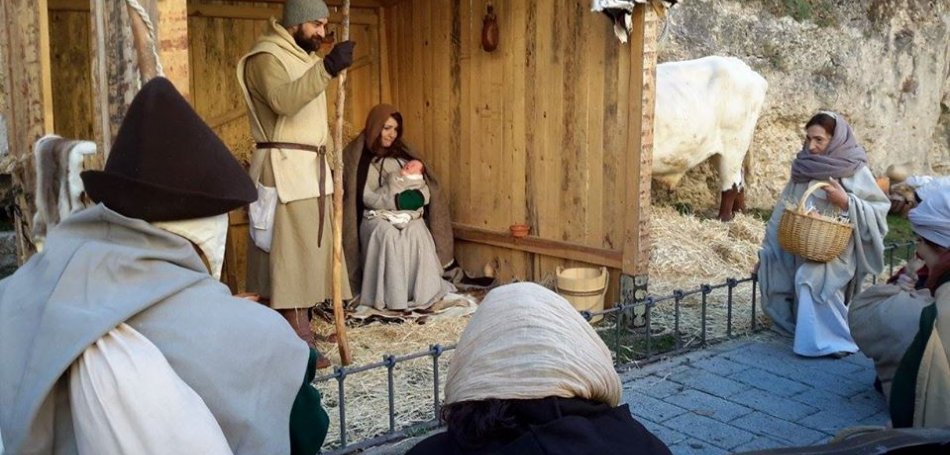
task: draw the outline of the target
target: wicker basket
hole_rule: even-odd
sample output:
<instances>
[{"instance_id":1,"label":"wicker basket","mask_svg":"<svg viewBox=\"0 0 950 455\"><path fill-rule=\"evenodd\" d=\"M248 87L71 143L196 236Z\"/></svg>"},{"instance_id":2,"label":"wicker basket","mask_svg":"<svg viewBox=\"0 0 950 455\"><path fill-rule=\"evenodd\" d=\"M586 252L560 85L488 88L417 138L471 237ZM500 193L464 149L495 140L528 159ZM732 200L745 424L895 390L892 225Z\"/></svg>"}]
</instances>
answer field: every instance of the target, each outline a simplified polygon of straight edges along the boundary
<instances>
[{"instance_id":1,"label":"wicker basket","mask_svg":"<svg viewBox=\"0 0 950 455\"><path fill-rule=\"evenodd\" d=\"M851 225L822 216L806 215L805 205L808 198L813 192L822 187L831 185L824 182L819 182L810 186L802 196L796 209L786 208L779 223L778 232L779 245L788 252L816 262L827 262L841 254L849 242L853 229Z\"/></svg>"}]
</instances>

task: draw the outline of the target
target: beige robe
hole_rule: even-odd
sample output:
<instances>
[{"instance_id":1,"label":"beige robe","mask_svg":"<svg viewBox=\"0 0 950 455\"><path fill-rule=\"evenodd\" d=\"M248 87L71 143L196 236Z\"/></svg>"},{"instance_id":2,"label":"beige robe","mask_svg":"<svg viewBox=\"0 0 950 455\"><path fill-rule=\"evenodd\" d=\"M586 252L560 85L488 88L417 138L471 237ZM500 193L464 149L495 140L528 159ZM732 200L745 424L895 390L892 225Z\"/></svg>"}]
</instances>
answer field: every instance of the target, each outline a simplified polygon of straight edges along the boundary
<instances>
[{"instance_id":1,"label":"beige robe","mask_svg":"<svg viewBox=\"0 0 950 455\"><path fill-rule=\"evenodd\" d=\"M925 348L917 378L913 425L917 427L943 427L950 426L950 281L939 287L935 294L937 315L932 332Z\"/></svg>"},{"instance_id":2,"label":"beige robe","mask_svg":"<svg viewBox=\"0 0 950 455\"><path fill-rule=\"evenodd\" d=\"M433 239L421 217L422 208L412 213L413 218L404 228L398 228L382 217L365 218L370 210L383 210L396 211L395 196L404 189L391 177L400 172L402 165L396 158L388 158L370 164L362 198L366 209L360 229L360 239L362 248L363 274L360 304L373 307L377 309L404 310L412 308L425 308L440 300L452 287L441 278L442 269ZM426 185L421 189L426 203L429 203L429 189Z\"/></svg>"},{"instance_id":3,"label":"beige robe","mask_svg":"<svg viewBox=\"0 0 950 455\"><path fill-rule=\"evenodd\" d=\"M312 152L290 149L257 149L253 155L250 172L252 178L260 185L276 188L279 200L274 217L274 234L270 254L249 243L247 289L271 299L271 306L278 309L305 308L331 298L332 232L332 202L333 182L328 162L332 160L332 149L326 160ZM237 75L250 111L251 129L256 142L287 142L330 147L325 91L331 79L317 54L308 54L298 47L287 31L272 18L269 29L238 64ZM326 176L324 187L324 232L318 242L319 208L319 175L321 165ZM349 283L343 279L343 297L351 298ZM344 259L343 276L347 273Z\"/></svg>"},{"instance_id":4,"label":"beige robe","mask_svg":"<svg viewBox=\"0 0 950 455\"><path fill-rule=\"evenodd\" d=\"M896 284L879 284L866 289L856 296L850 307L848 318L852 336L862 352L874 360L875 368L885 396L889 402L892 383L895 374L906 351L911 344L917 332L922 309L934 301L927 289L910 292L903 290Z\"/></svg>"}]
</instances>

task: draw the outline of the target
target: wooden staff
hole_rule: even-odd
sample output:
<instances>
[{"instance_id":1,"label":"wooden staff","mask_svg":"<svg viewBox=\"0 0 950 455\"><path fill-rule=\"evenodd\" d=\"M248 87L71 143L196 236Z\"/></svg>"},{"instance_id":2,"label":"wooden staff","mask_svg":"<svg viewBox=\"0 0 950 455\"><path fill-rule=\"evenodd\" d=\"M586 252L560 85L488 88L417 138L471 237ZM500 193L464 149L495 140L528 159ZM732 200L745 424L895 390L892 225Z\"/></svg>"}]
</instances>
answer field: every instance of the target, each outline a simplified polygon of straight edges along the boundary
<instances>
[{"instance_id":1,"label":"wooden staff","mask_svg":"<svg viewBox=\"0 0 950 455\"><path fill-rule=\"evenodd\" d=\"M343 253L342 249L343 191L342 175L343 171L343 131L344 121L345 87L347 76L347 70L343 69L339 75L338 96L336 102L336 120L334 134L334 170L336 175L334 179L333 208L333 235L332 294L334 318L341 361L343 365L348 365L353 361L345 333L345 315L342 300L342 269ZM349 37L350 17L350 0L344 0L343 4L342 35L341 43L347 41Z\"/></svg>"},{"instance_id":2,"label":"wooden staff","mask_svg":"<svg viewBox=\"0 0 950 455\"><path fill-rule=\"evenodd\" d=\"M148 16L147 8L154 6L154 0L127 0L126 4L128 11L134 46L136 51L141 83L144 84L151 79L157 76L163 76L163 71L158 53L154 27ZM146 3L145 7L140 3Z\"/></svg>"}]
</instances>

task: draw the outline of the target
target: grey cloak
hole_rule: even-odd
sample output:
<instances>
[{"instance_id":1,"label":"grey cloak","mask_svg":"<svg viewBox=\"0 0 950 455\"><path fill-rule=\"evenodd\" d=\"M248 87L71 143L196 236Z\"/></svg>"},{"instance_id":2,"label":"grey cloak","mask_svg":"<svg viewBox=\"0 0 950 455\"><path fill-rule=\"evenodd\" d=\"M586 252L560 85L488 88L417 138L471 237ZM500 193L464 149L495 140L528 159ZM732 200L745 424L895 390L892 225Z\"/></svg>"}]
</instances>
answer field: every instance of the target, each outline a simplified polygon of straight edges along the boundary
<instances>
[{"instance_id":1,"label":"grey cloak","mask_svg":"<svg viewBox=\"0 0 950 455\"><path fill-rule=\"evenodd\" d=\"M234 454L290 454L289 430L291 407L303 381L308 359L308 347L276 312L256 303L232 297L227 287L210 276L189 241L139 220L124 217L99 204L69 217L49 234L44 252L35 255L12 276L0 282L0 413L0 425L8 454L76 454L65 372L87 347L123 321L129 324L159 348L177 374L203 399L220 425Z\"/></svg>"}]
</instances>

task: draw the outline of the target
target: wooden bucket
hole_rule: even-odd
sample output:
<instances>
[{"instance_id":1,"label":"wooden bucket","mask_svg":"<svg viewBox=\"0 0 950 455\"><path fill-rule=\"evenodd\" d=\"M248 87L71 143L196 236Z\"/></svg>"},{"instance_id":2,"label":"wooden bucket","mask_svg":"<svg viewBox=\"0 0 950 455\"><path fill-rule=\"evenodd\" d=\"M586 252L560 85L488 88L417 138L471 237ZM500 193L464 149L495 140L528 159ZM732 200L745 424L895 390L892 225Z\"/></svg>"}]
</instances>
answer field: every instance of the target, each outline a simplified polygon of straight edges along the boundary
<instances>
[{"instance_id":1,"label":"wooden bucket","mask_svg":"<svg viewBox=\"0 0 950 455\"><path fill-rule=\"evenodd\" d=\"M606 267L596 268L585 267L571 268L556 267L556 291L567 300L579 311L600 312L604 309L606 291L608 286L609 274ZM594 323L602 320L602 315L597 315L592 318L590 322Z\"/></svg>"}]
</instances>

